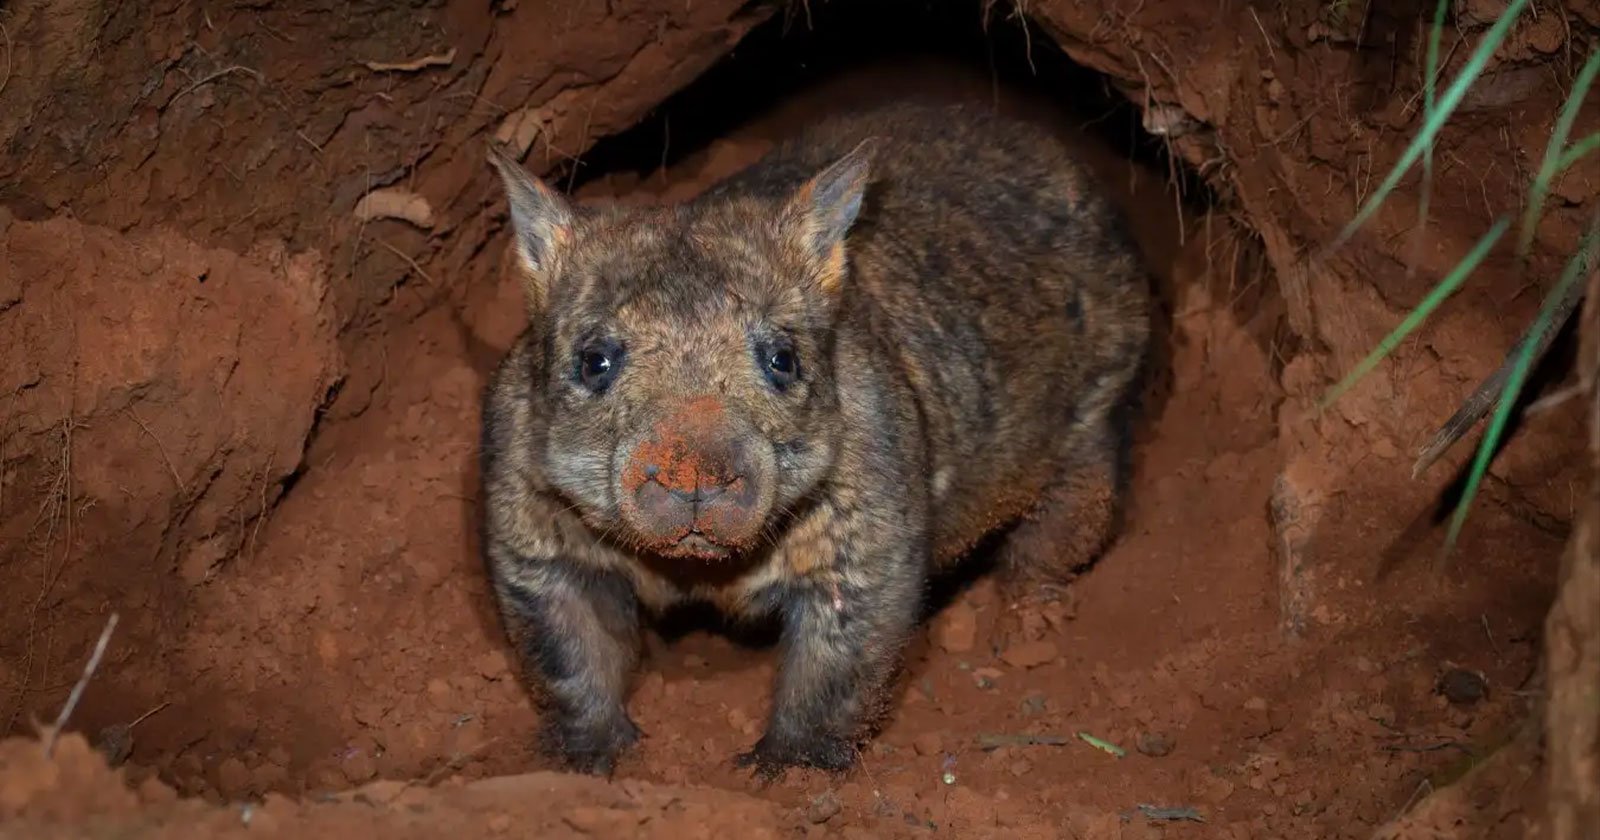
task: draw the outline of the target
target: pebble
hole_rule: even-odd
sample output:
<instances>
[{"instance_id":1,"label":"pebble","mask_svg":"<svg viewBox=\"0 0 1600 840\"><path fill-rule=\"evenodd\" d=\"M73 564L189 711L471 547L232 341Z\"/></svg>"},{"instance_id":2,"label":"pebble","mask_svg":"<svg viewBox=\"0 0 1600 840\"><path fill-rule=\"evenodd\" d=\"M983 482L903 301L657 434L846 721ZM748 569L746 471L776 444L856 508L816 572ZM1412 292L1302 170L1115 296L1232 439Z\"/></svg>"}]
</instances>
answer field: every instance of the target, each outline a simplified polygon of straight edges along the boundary
<instances>
[{"instance_id":1,"label":"pebble","mask_svg":"<svg viewBox=\"0 0 1600 840\"><path fill-rule=\"evenodd\" d=\"M823 824L842 811L842 804L836 795L830 791L825 791L814 798L808 807L806 815L809 822L813 824Z\"/></svg>"},{"instance_id":2,"label":"pebble","mask_svg":"<svg viewBox=\"0 0 1600 840\"><path fill-rule=\"evenodd\" d=\"M1465 669L1456 668L1447 672L1440 678L1437 689L1451 703L1457 705L1472 705L1484 699L1488 693L1487 681L1482 675Z\"/></svg>"},{"instance_id":3,"label":"pebble","mask_svg":"<svg viewBox=\"0 0 1600 840\"><path fill-rule=\"evenodd\" d=\"M967 653L975 647L977 628L977 614L973 607L962 601L956 601L940 615L933 628L934 641L944 651L952 653Z\"/></svg>"}]
</instances>

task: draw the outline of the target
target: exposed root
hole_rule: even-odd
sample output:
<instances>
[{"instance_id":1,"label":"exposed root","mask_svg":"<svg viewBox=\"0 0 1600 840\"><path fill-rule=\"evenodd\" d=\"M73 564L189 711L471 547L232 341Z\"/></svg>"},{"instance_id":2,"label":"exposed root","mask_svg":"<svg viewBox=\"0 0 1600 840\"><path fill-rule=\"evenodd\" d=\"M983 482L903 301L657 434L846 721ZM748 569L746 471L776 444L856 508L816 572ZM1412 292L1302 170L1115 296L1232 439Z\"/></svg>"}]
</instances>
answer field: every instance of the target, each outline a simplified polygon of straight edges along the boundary
<instances>
[{"instance_id":1,"label":"exposed root","mask_svg":"<svg viewBox=\"0 0 1600 840\"><path fill-rule=\"evenodd\" d=\"M186 487L167 451L160 439L138 415L130 404L126 410L129 415L141 429L147 435L153 440L164 462L172 476L181 495L187 495Z\"/></svg>"},{"instance_id":2,"label":"exposed root","mask_svg":"<svg viewBox=\"0 0 1600 840\"><path fill-rule=\"evenodd\" d=\"M8 30L3 23L0 23L0 36L5 40L6 56L4 76L0 78L0 93L3 93L10 81L12 74L12 57L14 53L14 46Z\"/></svg>"}]
</instances>

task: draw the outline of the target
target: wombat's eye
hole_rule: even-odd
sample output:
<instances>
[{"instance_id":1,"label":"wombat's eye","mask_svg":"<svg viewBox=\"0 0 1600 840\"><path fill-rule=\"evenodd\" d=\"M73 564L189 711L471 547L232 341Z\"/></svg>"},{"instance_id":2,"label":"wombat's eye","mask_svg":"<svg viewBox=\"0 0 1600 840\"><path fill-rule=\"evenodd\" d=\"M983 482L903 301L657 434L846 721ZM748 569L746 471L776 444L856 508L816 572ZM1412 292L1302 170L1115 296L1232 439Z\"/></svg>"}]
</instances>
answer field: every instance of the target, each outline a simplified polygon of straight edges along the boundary
<instances>
[{"instance_id":1,"label":"wombat's eye","mask_svg":"<svg viewBox=\"0 0 1600 840\"><path fill-rule=\"evenodd\" d=\"M799 378L799 364L797 355L794 349L786 344L776 344L763 348L762 355L766 374L770 382L780 391L792 385Z\"/></svg>"},{"instance_id":2,"label":"wombat's eye","mask_svg":"<svg viewBox=\"0 0 1600 840\"><path fill-rule=\"evenodd\" d=\"M615 378L620 367L621 357L621 348L611 342L599 342L586 347L578 353L577 368L578 378L584 386L594 393L602 393Z\"/></svg>"}]
</instances>

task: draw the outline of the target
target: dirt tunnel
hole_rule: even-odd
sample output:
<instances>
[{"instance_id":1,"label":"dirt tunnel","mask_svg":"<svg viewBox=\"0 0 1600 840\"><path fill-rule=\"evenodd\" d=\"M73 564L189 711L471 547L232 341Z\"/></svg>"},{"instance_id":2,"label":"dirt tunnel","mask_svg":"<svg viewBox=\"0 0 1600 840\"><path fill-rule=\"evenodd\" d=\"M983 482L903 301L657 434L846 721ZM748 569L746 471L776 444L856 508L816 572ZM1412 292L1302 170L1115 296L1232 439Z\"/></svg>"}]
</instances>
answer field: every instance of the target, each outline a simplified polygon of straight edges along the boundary
<instances>
[{"instance_id":1,"label":"dirt tunnel","mask_svg":"<svg viewBox=\"0 0 1600 840\"><path fill-rule=\"evenodd\" d=\"M1596 212L1600 168L1584 160L1557 182L1523 275L1501 251L1369 376L1325 412L1317 403L1518 200L1583 57L1600 42L1600 7L1576 2L1523 17L1439 141L1428 223L1418 230L1415 174L1347 247L1320 253L1416 133L1426 10L1333 4L1064 3L418 2L403 4L107 4L13 2L0 15L0 726L0 834L72 837L94 825L146 837L267 833L827 836L1562 837L1596 815L1568 767L1562 699L1596 656L1585 399L1545 400L1496 456L1449 569L1431 565L1476 432L1415 481L1411 454L1506 356ZM1127 214L1157 282L1159 359L1136 449L1130 513L1117 545L1019 645L997 648L990 632L1004 606L985 576L949 593L911 648L898 708L851 775L795 774L764 788L730 761L760 733L774 667L772 652L694 624L652 636L629 706L647 737L610 782L558 774L534 746L539 716L513 670L476 553L477 424L482 381L523 325L521 294L507 270L504 201L482 155L491 136L524 152L528 166L587 202L682 200L751 162L793 129L839 109L914 96L972 100L1050 123L1080 151ZM1570 391L1593 354L1588 310L1539 367L1524 403ZM1504 4L1453 6L1445 69L1457 73ZM113 612L119 621L58 743L49 732ZM1588 107L1572 136L1594 132L1600 113ZM118 747L105 728L137 722Z\"/></svg>"}]
</instances>

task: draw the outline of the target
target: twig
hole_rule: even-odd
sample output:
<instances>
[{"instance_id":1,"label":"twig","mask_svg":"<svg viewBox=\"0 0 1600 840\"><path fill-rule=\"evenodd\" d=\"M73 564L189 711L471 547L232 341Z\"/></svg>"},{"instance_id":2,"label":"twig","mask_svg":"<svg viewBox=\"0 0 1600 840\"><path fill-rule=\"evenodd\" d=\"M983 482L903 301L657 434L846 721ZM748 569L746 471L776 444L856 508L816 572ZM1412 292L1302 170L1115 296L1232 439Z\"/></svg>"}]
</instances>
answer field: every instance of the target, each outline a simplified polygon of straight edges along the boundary
<instances>
[{"instance_id":1,"label":"twig","mask_svg":"<svg viewBox=\"0 0 1600 840\"><path fill-rule=\"evenodd\" d=\"M202 86L232 73L240 72L252 76L259 83L265 82L263 77L257 70L239 65L233 65L207 75L181 91L168 102L169 106L178 100Z\"/></svg>"},{"instance_id":2,"label":"twig","mask_svg":"<svg viewBox=\"0 0 1600 840\"><path fill-rule=\"evenodd\" d=\"M181 494L186 494L186 487L161 441L138 415L130 404L126 409L129 415L155 443L162 458L169 470Z\"/></svg>"},{"instance_id":3,"label":"twig","mask_svg":"<svg viewBox=\"0 0 1600 840\"><path fill-rule=\"evenodd\" d=\"M1530 404L1523 412L1524 417L1534 417L1551 411L1575 398L1586 395L1590 389L1590 382L1584 381L1570 386L1543 397Z\"/></svg>"},{"instance_id":4,"label":"twig","mask_svg":"<svg viewBox=\"0 0 1600 840\"><path fill-rule=\"evenodd\" d=\"M8 85L12 75L12 59L14 52L14 46L8 30L3 23L0 23L0 35L3 35L6 43L6 54L5 75L3 79L0 79L0 92L3 92Z\"/></svg>"},{"instance_id":5,"label":"twig","mask_svg":"<svg viewBox=\"0 0 1600 840\"><path fill-rule=\"evenodd\" d=\"M141 715L132 722L127 725L130 730L135 727L148 718L170 705L170 701L164 701Z\"/></svg>"},{"instance_id":6,"label":"twig","mask_svg":"<svg viewBox=\"0 0 1600 840\"><path fill-rule=\"evenodd\" d=\"M1186 821L1200 823L1205 823L1206 821L1196 808L1187 806L1179 807L1164 807L1141 803L1136 805L1137 810L1150 821L1161 822L1169 822Z\"/></svg>"},{"instance_id":7,"label":"twig","mask_svg":"<svg viewBox=\"0 0 1600 840\"><path fill-rule=\"evenodd\" d=\"M1258 28L1269 51L1269 57L1275 67L1276 63L1275 50L1269 37L1258 15L1252 6L1250 12Z\"/></svg>"},{"instance_id":8,"label":"twig","mask_svg":"<svg viewBox=\"0 0 1600 840\"><path fill-rule=\"evenodd\" d=\"M1027 734L991 734L978 736L977 740L979 748L984 751L991 751L1005 747L1018 746L1064 746L1070 743L1070 739L1064 736Z\"/></svg>"},{"instance_id":9,"label":"twig","mask_svg":"<svg viewBox=\"0 0 1600 840\"><path fill-rule=\"evenodd\" d=\"M44 753L47 758L53 757L53 751L60 733L70 717L97 668L119 619L119 614L112 612L80 677L59 714L45 744Z\"/></svg>"},{"instance_id":10,"label":"twig","mask_svg":"<svg viewBox=\"0 0 1600 840\"><path fill-rule=\"evenodd\" d=\"M386 241L375 238L373 241L385 248L409 264L412 269L431 287L438 288L438 284L433 279L413 258Z\"/></svg>"},{"instance_id":11,"label":"twig","mask_svg":"<svg viewBox=\"0 0 1600 840\"><path fill-rule=\"evenodd\" d=\"M1534 324L1529 327L1514 345L1499 368L1480 384L1419 452L1419 456L1413 467L1412 478L1418 477L1434 463L1473 426L1486 415L1502 394L1523 347L1531 342L1533 351L1530 369L1538 364L1567 320L1582 300L1589 282L1573 283L1558 305L1543 334L1532 335Z\"/></svg>"},{"instance_id":12,"label":"twig","mask_svg":"<svg viewBox=\"0 0 1600 840\"><path fill-rule=\"evenodd\" d=\"M1476 755L1475 751L1469 746L1456 741L1442 741L1437 743L1422 745L1386 745L1382 749L1387 752L1397 752L1422 753L1438 751L1451 748L1458 749L1469 756Z\"/></svg>"}]
</instances>

